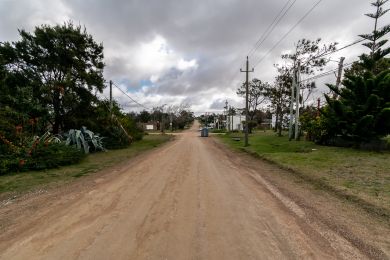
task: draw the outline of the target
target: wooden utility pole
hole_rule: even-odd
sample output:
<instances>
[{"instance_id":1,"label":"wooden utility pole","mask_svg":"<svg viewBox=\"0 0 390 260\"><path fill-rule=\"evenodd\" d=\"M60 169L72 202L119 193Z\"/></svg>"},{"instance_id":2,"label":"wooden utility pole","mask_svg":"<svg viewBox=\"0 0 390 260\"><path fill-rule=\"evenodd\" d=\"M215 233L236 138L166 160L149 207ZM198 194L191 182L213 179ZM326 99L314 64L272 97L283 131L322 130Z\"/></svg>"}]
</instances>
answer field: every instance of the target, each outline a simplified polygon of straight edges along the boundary
<instances>
[{"instance_id":1,"label":"wooden utility pole","mask_svg":"<svg viewBox=\"0 0 390 260\"><path fill-rule=\"evenodd\" d=\"M225 103L225 107L224 107L226 111L225 110L226 114L225 119L225 123L226 131L228 131L228 124L227 126L228 120L228 102L226 99Z\"/></svg>"},{"instance_id":2,"label":"wooden utility pole","mask_svg":"<svg viewBox=\"0 0 390 260\"><path fill-rule=\"evenodd\" d=\"M112 112L113 108L112 93L112 87L113 83L111 79L109 82L110 90L110 91L109 95L110 93L109 99L110 97L109 102L109 109L110 111L109 110L111 121L112 124L113 122L113 110Z\"/></svg>"},{"instance_id":3,"label":"wooden utility pole","mask_svg":"<svg viewBox=\"0 0 390 260\"><path fill-rule=\"evenodd\" d=\"M296 87L296 70L294 66L293 75L291 89L291 94L290 99L291 97L290 106L290 110L289 127L289 140L291 141L293 137L293 132L294 106L294 102L295 100L294 95Z\"/></svg>"},{"instance_id":4,"label":"wooden utility pole","mask_svg":"<svg viewBox=\"0 0 390 260\"><path fill-rule=\"evenodd\" d=\"M165 122L164 113L164 106L166 106L166 104L165 104L161 106L161 114L162 112L161 117L161 123L160 130L161 128L161 133L164 133L165 127L164 123L165 124L164 120Z\"/></svg>"},{"instance_id":5,"label":"wooden utility pole","mask_svg":"<svg viewBox=\"0 0 390 260\"><path fill-rule=\"evenodd\" d=\"M345 57L341 57L338 65L338 72L336 80L336 88L338 89L341 82L342 71L343 67L343 63L345 59ZM337 98L337 94L335 93L333 93L333 98L335 99Z\"/></svg>"},{"instance_id":6,"label":"wooden utility pole","mask_svg":"<svg viewBox=\"0 0 390 260\"><path fill-rule=\"evenodd\" d=\"M249 80L249 72L254 72L254 71L253 67L251 71L249 71L249 60L247 55L246 66L246 70L244 70L240 69L240 72L245 72L246 74L246 84L245 82L246 88L246 96L245 94L246 100L245 119L245 141L244 145L245 147L248 146L248 142L249 124L249 108L248 104Z\"/></svg>"},{"instance_id":7,"label":"wooden utility pole","mask_svg":"<svg viewBox=\"0 0 390 260\"><path fill-rule=\"evenodd\" d=\"M113 105L112 102L112 83L113 85L112 80L109 81L110 89L110 113L112 110Z\"/></svg>"},{"instance_id":8,"label":"wooden utility pole","mask_svg":"<svg viewBox=\"0 0 390 260\"><path fill-rule=\"evenodd\" d=\"M300 64L298 61L298 67L296 71L296 94L296 103L295 122L295 140L298 141L299 139L299 114L300 102L299 104L300 96Z\"/></svg>"}]
</instances>

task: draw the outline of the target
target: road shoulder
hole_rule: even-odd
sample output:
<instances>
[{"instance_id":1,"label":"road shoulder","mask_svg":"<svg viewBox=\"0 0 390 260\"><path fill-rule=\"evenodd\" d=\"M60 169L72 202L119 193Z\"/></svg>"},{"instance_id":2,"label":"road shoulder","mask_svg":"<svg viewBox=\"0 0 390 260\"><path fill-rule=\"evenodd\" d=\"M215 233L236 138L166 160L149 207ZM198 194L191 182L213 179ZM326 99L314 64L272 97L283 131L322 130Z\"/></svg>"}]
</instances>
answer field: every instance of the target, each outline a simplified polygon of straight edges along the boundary
<instances>
[{"instance_id":1,"label":"road shoulder","mask_svg":"<svg viewBox=\"0 0 390 260\"><path fill-rule=\"evenodd\" d=\"M261 185L269 185L268 189L287 198L298 206L304 213L304 221L319 226L325 226L344 238L372 259L388 259L390 256L390 235L389 220L374 217L365 210L360 208L346 200L341 199L330 192L321 189L317 186L303 179L287 170L260 158L241 151L232 150L218 138L211 138L213 143L217 146L233 161L245 167L251 168L253 173L251 177Z\"/></svg>"}]
</instances>

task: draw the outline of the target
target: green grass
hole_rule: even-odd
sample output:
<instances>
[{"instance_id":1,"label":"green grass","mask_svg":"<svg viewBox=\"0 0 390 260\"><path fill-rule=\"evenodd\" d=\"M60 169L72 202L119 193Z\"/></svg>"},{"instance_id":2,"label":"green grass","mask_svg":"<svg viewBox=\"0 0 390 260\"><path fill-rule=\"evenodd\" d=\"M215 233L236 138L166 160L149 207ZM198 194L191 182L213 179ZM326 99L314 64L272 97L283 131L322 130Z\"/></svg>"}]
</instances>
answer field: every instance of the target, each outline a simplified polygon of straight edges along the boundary
<instances>
[{"instance_id":1,"label":"green grass","mask_svg":"<svg viewBox=\"0 0 390 260\"><path fill-rule=\"evenodd\" d=\"M233 148L247 151L291 171L301 178L305 180L313 183L316 188L329 190L343 197L361 204L366 204L368 210L376 210L372 207L378 208L378 214L386 214L390 214L390 152L375 152L359 150L350 148L330 147L317 145L311 142L303 141L289 141L286 135L282 137L277 136L271 130L266 132L260 132L250 135L250 146L246 148L243 147L243 138L239 141L232 140L232 137L243 137L243 134L229 134L220 137L224 142ZM388 212L383 213L383 209Z\"/></svg>"},{"instance_id":2,"label":"green grass","mask_svg":"<svg viewBox=\"0 0 390 260\"><path fill-rule=\"evenodd\" d=\"M10 193L16 193L29 191L47 185L58 185L72 181L84 176L88 175L108 167L113 166L126 160L142 152L158 146L159 145L169 140L173 136L167 135L147 135L140 141L134 143L129 147L125 149L111 150L88 155L81 163L43 171L34 171L18 173L13 173L0 176L0 197L5 196Z\"/></svg>"}]
</instances>

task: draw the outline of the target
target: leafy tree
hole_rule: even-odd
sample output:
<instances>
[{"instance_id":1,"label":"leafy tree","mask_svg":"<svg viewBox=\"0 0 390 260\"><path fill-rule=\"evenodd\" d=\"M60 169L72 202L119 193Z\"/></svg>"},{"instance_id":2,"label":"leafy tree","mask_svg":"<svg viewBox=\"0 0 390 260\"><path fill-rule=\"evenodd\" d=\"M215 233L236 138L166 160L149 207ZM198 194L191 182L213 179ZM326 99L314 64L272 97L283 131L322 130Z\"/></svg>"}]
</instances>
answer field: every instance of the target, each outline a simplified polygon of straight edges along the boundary
<instances>
[{"instance_id":1,"label":"leafy tree","mask_svg":"<svg viewBox=\"0 0 390 260\"><path fill-rule=\"evenodd\" d=\"M281 55L282 59L286 60L290 62L290 64L285 66L292 70L299 67L301 76L306 76L313 75L317 71L322 71L323 69L329 61L329 59L325 58L325 54L326 54L335 50L337 44L336 42L328 44L321 45L321 38L314 40L305 39L303 38L297 42L295 46L295 50L291 53ZM306 81L305 84L301 83L300 87L302 96L300 101L304 107L304 102L308 99L311 94L316 86L313 81Z\"/></svg>"},{"instance_id":2,"label":"leafy tree","mask_svg":"<svg viewBox=\"0 0 390 260\"><path fill-rule=\"evenodd\" d=\"M249 132L252 132L252 128L256 126L256 122L254 122L255 116L256 115L260 105L266 100L265 91L267 89L271 86L266 82L262 82L261 80L254 78L253 80L249 82L248 87L248 113L250 122L253 122L248 124L249 128ZM246 86L244 82L237 90L237 95L244 97L246 96Z\"/></svg>"},{"instance_id":3,"label":"leafy tree","mask_svg":"<svg viewBox=\"0 0 390 260\"><path fill-rule=\"evenodd\" d=\"M270 105L276 116L276 124L275 131L277 131L279 136L282 136L283 122L284 115L288 112L290 99L290 94L292 82L291 72L288 68L284 67L279 67L278 70L279 75L275 79L275 85L268 85L265 89L264 95L267 97L271 104Z\"/></svg>"},{"instance_id":4,"label":"leafy tree","mask_svg":"<svg viewBox=\"0 0 390 260\"><path fill-rule=\"evenodd\" d=\"M277 63L275 66L278 71L278 75L275 79L275 85L266 87L265 95L271 103L271 107L276 115L276 126L275 131L277 131L279 136L281 136L283 126L284 116L289 110L289 104L294 101L291 98L291 91L296 92L292 89L293 71L299 67L301 75L311 75L315 73L315 71L321 71L329 60L325 58L325 54L334 50L335 50L337 43L325 44L321 45L321 39L319 38L315 40L302 39L298 41L293 52L281 56L287 63L283 66L279 66ZM315 87L314 82L306 82L305 84L301 83L300 101L304 107L304 103L309 97ZM294 98L296 96L294 92L293 94Z\"/></svg>"},{"instance_id":5,"label":"leafy tree","mask_svg":"<svg viewBox=\"0 0 390 260\"><path fill-rule=\"evenodd\" d=\"M144 123L148 123L151 119L151 115L148 111L144 110L142 111L141 111L137 117L137 119L140 121L138 122Z\"/></svg>"},{"instance_id":6,"label":"leafy tree","mask_svg":"<svg viewBox=\"0 0 390 260\"><path fill-rule=\"evenodd\" d=\"M14 75L20 75L18 83L23 83L22 88L31 87L31 98L38 101L40 105L46 108L50 116L49 120L52 126L54 133L58 133L60 129L72 128L76 123L75 119L88 117L87 108L97 101L94 91L102 92L104 87L103 70L104 66L103 59L103 44L97 44L89 34L80 26L75 26L70 22L61 25L57 25L53 27L47 25L37 26L32 34L20 29L21 40L12 43L6 42L1 44L0 53L6 60L7 69Z\"/></svg>"}]
</instances>

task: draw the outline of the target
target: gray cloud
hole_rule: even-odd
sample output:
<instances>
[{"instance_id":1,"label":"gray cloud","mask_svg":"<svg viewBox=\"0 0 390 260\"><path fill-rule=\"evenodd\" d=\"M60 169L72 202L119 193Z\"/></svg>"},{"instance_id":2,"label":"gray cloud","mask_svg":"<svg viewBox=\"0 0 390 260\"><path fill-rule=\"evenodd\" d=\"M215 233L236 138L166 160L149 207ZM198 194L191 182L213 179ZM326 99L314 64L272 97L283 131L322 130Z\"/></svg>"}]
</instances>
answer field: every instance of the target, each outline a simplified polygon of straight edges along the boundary
<instances>
[{"instance_id":1,"label":"gray cloud","mask_svg":"<svg viewBox=\"0 0 390 260\"><path fill-rule=\"evenodd\" d=\"M22 0L18 1L2 0L0 4L0 15L2 19L0 26L0 41L17 40L17 28L31 30L34 26L44 23L54 24L63 22L69 19L86 26L88 31L99 42L103 42L105 48L106 64L105 77L118 82L126 82L131 85L122 87L137 90L133 95L149 106L165 103L185 102L193 104L193 108L201 111L207 109L221 109L221 105L225 99L230 99L232 104L240 106L242 102L235 94L235 89L244 78L243 74L238 72L246 55L262 33L287 1L227 0L202 1L196 0L156 0L152 1L132 0L97 1L93 0ZM372 11L368 1L364 0L345 1L329 0L322 3L277 47L256 67L252 76L271 82L275 75L274 63L278 62L281 52L292 49L295 42L302 38L322 38L324 42L338 41L341 47L359 38L356 35L371 31L372 21L362 14ZM297 0L294 6L258 51L249 58L253 65L294 25L315 2L308 0ZM165 52L154 61L154 57L142 57L149 50L144 46L155 42L161 42ZM334 55L334 59L343 56L347 57L346 63L352 61L365 49L357 45ZM181 60L185 62L196 60L197 67L180 70L176 64ZM125 96L119 99L127 109L136 109L129 105ZM151 86L141 86L141 82L155 78ZM338 64L330 62L329 69L333 68ZM318 94L325 89L321 83L320 90Z\"/></svg>"}]
</instances>

